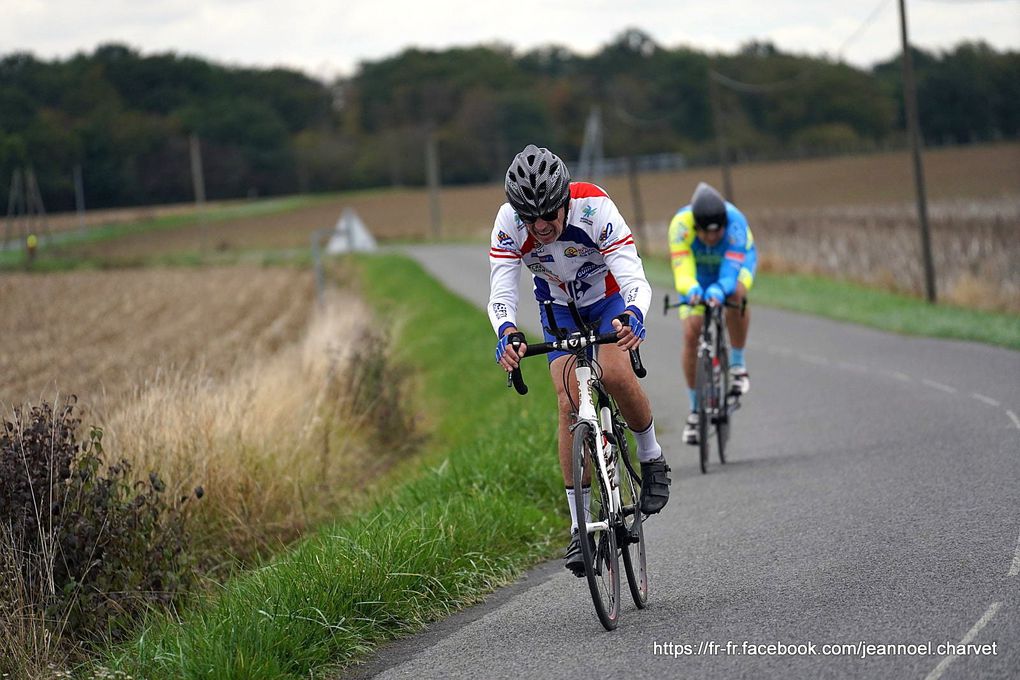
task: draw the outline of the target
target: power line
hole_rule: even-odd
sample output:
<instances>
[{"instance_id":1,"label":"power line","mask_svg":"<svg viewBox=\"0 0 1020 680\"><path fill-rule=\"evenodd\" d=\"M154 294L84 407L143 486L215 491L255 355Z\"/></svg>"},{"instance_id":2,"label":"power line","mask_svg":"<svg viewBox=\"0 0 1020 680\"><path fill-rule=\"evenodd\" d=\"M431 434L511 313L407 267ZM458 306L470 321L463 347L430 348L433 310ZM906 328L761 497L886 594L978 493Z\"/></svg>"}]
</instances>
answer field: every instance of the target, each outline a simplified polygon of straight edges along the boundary
<instances>
[{"instance_id":1,"label":"power line","mask_svg":"<svg viewBox=\"0 0 1020 680\"><path fill-rule=\"evenodd\" d=\"M841 60L847 47L860 37L889 4L891 4L891 0L880 0L874 8L861 24L843 43L836 52L836 56Z\"/></svg>"},{"instance_id":2,"label":"power line","mask_svg":"<svg viewBox=\"0 0 1020 680\"><path fill-rule=\"evenodd\" d=\"M709 73L711 78L720 84L732 90L745 93L758 94L762 94L785 90L796 86L802 83L809 75L809 71L805 70L793 78L767 83L758 84L746 83L739 81L724 75L710 68Z\"/></svg>"},{"instance_id":3,"label":"power line","mask_svg":"<svg viewBox=\"0 0 1020 680\"><path fill-rule=\"evenodd\" d=\"M800 84L811 76L812 68L806 68L795 77L768 83L745 83L721 74L713 69L709 69L710 77L720 84L734 91L751 94L764 94L781 91L795 87ZM848 46L861 37L892 0L880 0L873 9L841 45L836 52L836 56L841 59ZM1002 1L1000 0L956 0L960 1Z\"/></svg>"}]
</instances>

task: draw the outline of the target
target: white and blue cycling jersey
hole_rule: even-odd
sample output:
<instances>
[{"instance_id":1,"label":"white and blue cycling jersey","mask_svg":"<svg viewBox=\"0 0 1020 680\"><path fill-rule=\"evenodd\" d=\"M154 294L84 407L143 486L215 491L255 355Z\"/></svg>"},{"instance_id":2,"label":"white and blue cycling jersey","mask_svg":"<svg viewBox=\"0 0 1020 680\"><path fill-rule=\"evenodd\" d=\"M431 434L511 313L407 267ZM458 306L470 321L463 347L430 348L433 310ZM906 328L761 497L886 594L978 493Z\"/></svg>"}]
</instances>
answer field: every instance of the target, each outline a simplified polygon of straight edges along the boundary
<instances>
[{"instance_id":1,"label":"white and blue cycling jersey","mask_svg":"<svg viewBox=\"0 0 1020 680\"><path fill-rule=\"evenodd\" d=\"M490 296L487 308L491 324L499 337L508 326L516 326L519 272L522 265L530 270L534 278L534 292L537 302L550 301L564 307L572 299L582 311L614 296L621 296L624 309L632 311L642 322L651 302L651 291L630 230L616 206L603 189L591 183L575 182L570 185L570 198L563 232L553 244L543 245L535 240L509 204L505 203L498 212L492 232L490 247Z\"/></svg>"}]
</instances>

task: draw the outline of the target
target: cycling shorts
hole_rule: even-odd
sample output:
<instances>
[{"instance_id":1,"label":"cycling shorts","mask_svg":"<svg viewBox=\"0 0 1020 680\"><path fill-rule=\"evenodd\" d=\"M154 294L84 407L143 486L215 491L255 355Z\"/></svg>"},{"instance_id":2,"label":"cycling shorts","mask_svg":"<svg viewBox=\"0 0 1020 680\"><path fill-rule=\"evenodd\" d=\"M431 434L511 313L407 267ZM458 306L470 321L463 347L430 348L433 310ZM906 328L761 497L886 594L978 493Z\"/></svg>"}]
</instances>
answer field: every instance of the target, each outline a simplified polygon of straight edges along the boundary
<instances>
[{"instance_id":1,"label":"cycling shorts","mask_svg":"<svg viewBox=\"0 0 1020 680\"><path fill-rule=\"evenodd\" d=\"M597 326L599 335L614 331L612 320L624 313L626 307L623 297L617 293L591 305L578 308L579 315L587 324ZM571 331L579 330L567 305L551 304L554 317L559 328ZM545 313L546 305L540 305L540 318L542 325L545 342L551 342L557 339L549 332L549 324ZM555 351L546 355L549 363L561 356L567 356L569 352ZM591 346L587 350L589 358L593 356Z\"/></svg>"}]
</instances>

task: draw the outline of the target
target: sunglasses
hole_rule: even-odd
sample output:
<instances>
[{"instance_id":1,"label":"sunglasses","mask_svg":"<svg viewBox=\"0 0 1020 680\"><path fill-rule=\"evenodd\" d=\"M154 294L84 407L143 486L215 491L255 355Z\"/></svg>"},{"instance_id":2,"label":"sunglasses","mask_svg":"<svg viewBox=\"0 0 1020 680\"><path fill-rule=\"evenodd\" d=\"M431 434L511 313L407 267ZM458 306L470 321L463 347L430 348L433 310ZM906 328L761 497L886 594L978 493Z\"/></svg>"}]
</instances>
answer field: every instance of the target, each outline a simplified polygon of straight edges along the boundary
<instances>
[{"instance_id":1,"label":"sunglasses","mask_svg":"<svg viewBox=\"0 0 1020 680\"><path fill-rule=\"evenodd\" d=\"M559 211L559 207L551 212L541 215L540 219L546 222L552 222L558 217ZM518 213L518 217L526 224L534 224L538 218L535 218L523 216Z\"/></svg>"}]
</instances>

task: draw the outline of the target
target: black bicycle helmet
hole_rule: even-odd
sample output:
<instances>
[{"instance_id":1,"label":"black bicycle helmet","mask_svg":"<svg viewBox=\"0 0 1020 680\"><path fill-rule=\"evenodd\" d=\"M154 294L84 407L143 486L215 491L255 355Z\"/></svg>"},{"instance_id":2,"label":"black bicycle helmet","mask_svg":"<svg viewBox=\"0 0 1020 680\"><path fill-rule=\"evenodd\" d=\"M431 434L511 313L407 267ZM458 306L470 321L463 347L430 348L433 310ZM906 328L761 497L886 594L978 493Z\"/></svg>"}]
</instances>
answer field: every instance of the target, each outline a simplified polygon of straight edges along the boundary
<instances>
[{"instance_id":1,"label":"black bicycle helmet","mask_svg":"<svg viewBox=\"0 0 1020 680\"><path fill-rule=\"evenodd\" d=\"M514 159L507 172L505 182L505 191L508 202L523 220L534 221L539 217L553 212L565 204L569 196L570 175L562 160L546 148L541 148L529 143Z\"/></svg>"},{"instance_id":2,"label":"black bicycle helmet","mask_svg":"<svg viewBox=\"0 0 1020 680\"><path fill-rule=\"evenodd\" d=\"M727 224L727 214L725 201L719 192L705 182L700 182L697 187L691 199L691 205L696 227L703 230L712 231L725 228Z\"/></svg>"}]
</instances>

